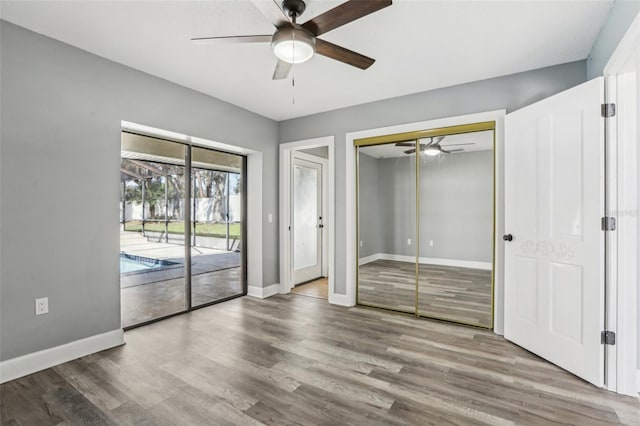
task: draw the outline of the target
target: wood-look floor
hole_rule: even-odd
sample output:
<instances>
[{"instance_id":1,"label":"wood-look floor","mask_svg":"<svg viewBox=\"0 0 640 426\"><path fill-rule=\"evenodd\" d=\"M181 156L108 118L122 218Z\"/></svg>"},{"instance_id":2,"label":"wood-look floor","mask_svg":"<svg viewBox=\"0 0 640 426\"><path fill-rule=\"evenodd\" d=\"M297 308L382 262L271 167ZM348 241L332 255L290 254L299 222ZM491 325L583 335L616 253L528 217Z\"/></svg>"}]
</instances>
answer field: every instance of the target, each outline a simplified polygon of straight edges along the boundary
<instances>
[{"instance_id":1,"label":"wood-look floor","mask_svg":"<svg viewBox=\"0 0 640 426\"><path fill-rule=\"evenodd\" d=\"M306 296L319 298L327 300L328 298L328 277L324 277L313 281L295 286L291 291L295 294Z\"/></svg>"},{"instance_id":2,"label":"wood-look floor","mask_svg":"<svg viewBox=\"0 0 640 426\"><path fill-rule=\"evenodd\" d=\"M337 425L347 424L366 425L480 425L588 425L637 424L640 419L640 401L601 390L487 331L361 307L347 308L333 306L320 299L281 294L265 300L244 297L126 332L126 345L69 362L0 386L0 415L4 425L102 424L133 425L281 425L302 424Z\"/></svg>"},{"instance_id":3,"label":"wood-look floor","mask_svg":"<svg viewBox=\"0 0 640 426\"><path fill-rule=\"evenodd\" d=\"M419 264L418 311L420 315L448 320L492 329L492 271L486 270L435 265ZM410 313L416 313L416 268L414 263L386 260L376 260L359 267L358 284L358 304L372 305Z\"/></svg>"}]
</instances>

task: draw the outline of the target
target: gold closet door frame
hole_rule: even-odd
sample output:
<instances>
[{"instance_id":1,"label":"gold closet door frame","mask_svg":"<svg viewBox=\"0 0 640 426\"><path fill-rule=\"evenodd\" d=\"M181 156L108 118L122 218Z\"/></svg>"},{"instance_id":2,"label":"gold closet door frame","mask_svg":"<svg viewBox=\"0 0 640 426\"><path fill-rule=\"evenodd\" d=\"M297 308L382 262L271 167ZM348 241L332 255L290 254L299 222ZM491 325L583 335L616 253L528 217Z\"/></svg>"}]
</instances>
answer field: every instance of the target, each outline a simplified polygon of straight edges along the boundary
<instances>
[{"instance_id":1,"label":"gold closet door frame","mask_svg":"<svg viewBox=\"0 0 640 426\"><path fill-rule=\"evenodd\" d=\"M356 304L369 307L404 313L408 312L373 304L359 303L359 242L360 238L359 209L360 202L359 195L359 148L368 146L383 145L400 142L417 142L419 139L492 130L493 134L493 211L491 289L491 325L487 327L476 324L467 323L430 315L421 315L419 311L419 258L420 242L419 238L420 230L420 184L420 165L417 149L416 153L416 233L415 237L416 243L416 259L415 282L416 290L415 311L414 316L419 317L429 318L485 329L493 329L495 308L495 269L496 191L496 151L495 146L496 138L495 131L496 125L495 121L487 121L453 126L400 133L357 139L353 142L356 153L355 157L356 189L356 260Z\"/></svg>"}]
</instances>

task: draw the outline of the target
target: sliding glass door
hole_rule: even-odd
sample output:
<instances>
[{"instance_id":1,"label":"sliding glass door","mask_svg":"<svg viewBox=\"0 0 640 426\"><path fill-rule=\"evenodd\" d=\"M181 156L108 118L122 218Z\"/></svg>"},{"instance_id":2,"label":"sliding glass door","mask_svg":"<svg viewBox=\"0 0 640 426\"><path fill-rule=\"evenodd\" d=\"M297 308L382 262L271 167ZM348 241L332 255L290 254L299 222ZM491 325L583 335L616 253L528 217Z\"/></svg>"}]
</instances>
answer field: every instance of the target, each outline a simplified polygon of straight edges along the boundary
<instances>
[{"instance_id":1,"label":"sliding glass door","mask_svg":"<svg viewBox=\"0 0 640 426\"><path fill-rule=\"evenodd\" d=\"M244 210L243 204L244 196L244 172L245 162L242 156L194 147L192 151L192 202L191 227L191 302L194 307L208 304L244 294L244 266L243 262Z\"/></svg>"},{"instance_id":2,"label":"sliding glass door","mask_svg":"<svg viewBox=\"0 0 640 426\"><path fill-rule=\"evenodd\" d=\"M125 328L143 324L192 309L246 294L246 272L244 256L245 157L129 133L122 132L121 183L120 273L122 324Z\"/></svg>"},{"instance_id":3,"label":"sliding glass door","mask_svg":"<svg viewBox=\"0 0 640 426\"><path fill-rule=\"evenodd\" d=\"M184 234L185 160L187 146L174 142L158 140L151 146L147 140L133 136L122 139L121 178L122 187L120 245L120 278L122 323L125 327L188 310L187 295L187 282L185 278L185 238Z\"/></svg>"}]
</instances>

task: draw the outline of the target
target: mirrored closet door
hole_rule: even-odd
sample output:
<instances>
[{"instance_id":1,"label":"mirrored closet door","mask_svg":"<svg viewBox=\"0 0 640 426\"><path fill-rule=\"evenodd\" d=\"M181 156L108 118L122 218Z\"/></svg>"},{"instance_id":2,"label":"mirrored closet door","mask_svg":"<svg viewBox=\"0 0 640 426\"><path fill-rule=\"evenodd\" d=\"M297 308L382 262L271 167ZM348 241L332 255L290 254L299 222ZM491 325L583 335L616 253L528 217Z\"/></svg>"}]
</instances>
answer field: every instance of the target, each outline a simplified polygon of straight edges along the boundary
<instances>
[{"instance_id":1,"label":"mirrored closet door","mask_svg":"<svg viewBox=\"0 0 640 426\"><path fill-rule=\"evenodd\" d=\"M357 153L358 227L358 251L357 304L389 309L484 328L493 328L494 179L494 122L487 122L355 141Z\"/></svg>"},{"instance_id":2,"label":"mirrored closet door","mask_svg":"<svg viewBox=\"0 0 640 426\"><path fill-rule=\"evenodd\" d=\"M416 157L412 142L400 147L396 143L359 147L358 152L358 173L359 249L358 288L357 299L360 304L411 313L416 312L416 279L415 246L416 224Z\"/></svg>"},{"instance_id":3,"label":"mirrored closet door","mask_svg":"<svg viewBox=\"0 0 640 426\"><path fill-rule=\"evenodd\" d=\"M420 220L418 315L488 328L492 328L492 295L493 229L493 131L479 132L433 137L420 141L427 146L419 157L419 202L418 209ZM437 151L438 147L445 151Z\"/></svg>"}]
</instances>

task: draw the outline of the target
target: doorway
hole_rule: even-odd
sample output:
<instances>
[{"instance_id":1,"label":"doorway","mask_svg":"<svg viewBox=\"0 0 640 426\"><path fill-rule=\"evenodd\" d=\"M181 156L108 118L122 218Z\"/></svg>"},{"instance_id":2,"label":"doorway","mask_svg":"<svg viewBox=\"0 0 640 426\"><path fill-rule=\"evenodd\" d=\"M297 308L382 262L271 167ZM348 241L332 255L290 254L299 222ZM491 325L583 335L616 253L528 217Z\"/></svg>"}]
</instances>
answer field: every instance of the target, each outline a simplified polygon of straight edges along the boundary
<instances>
[{"instance_id":1,"label":"doorway","mask_svg":"<svg viewBox=\"0 0 640 426\"><path fill-rule=\"evenodd\" d=\"M291 229L293 244L292 256L293 264L293 280L295 286L315 280L323 276L324 228L323 222L324 210L324 192L326 186L323 179L326 160L319 156L305 154L301 151L294 151L292 155L291 174L291 193L293 194L291 206Z\"/></svg>"},{"instance_id":2,"label":"doorway","mask_svg":"<svg viewBox=\"0 0 640 426\"><path fill-rule=\"evenodd\" d=\"M606 192L607 201L605 214L616 218L616 230L606 234L607 254L607 296L606 329L616 334L616 345L606 345L605 354L607 369L606 385L609 390L628 395L637 396L640 391L640 288L638 261L640 254L640 221L638 211L640 200L640 152L638 143L640 136L640 15L637 15L604 69L606 102L615 105L615 115L607 119L606 127L608 148L606 158L606 166L608 181Z\"/></svg>"},{"instance_id":3,"label":"doorway","mask_svg":"<svg viewBox=\"0 0 640 426\"><path fill-rule=\"evenodd\" d=\"M316 139L282 144L280 148L280 265L281 276L280 293L292 293L332 300L335 294L333 279L333 243L334 239L333 232L334 179L333 172L334 168L333 137Z\"/></svg>"},{"instance_id":4,"label":"doorway","mask_svg":"<svg viewBox=\"0 0 640 426\"><path fill-rule=\"evenodd\" d=\"M328 152L327 146L304 150L296 150L292 151L290 191L293 196L291 202L291 227L293 274L293 293L328 299L328 281L326 277L326 241L323 218L326 217L326 171Z\"/></svg>"},{"instance_id":5,"label":"doorway","mask_svg":"<svg viewBox=\"0 0 640 426\"><path fill-rule=\"evenodd\" d=\"M353 142L359 139L378 137L394 134L420 131L426 129L436 129L490 121L495 123L494 135L495 181L494 201L495 223L495 230L493 244L494 249L493 256L494 269L493 330L496 334L503 334L504 326L504 276L503 272L504 252L504 245L498 237L504 233L504 120L506 113L505 109L459 116L384 127L353 132L346 134L345 155L346 180L345 184L346 198L346 233L345 250L346 256L345 269L346 293L335 299L345 306L356 306L357 274L358 262L351 259L357 259L357 203L356 189L357 185L356 162L357 151Z\"/></svg>"}]
</instances>

